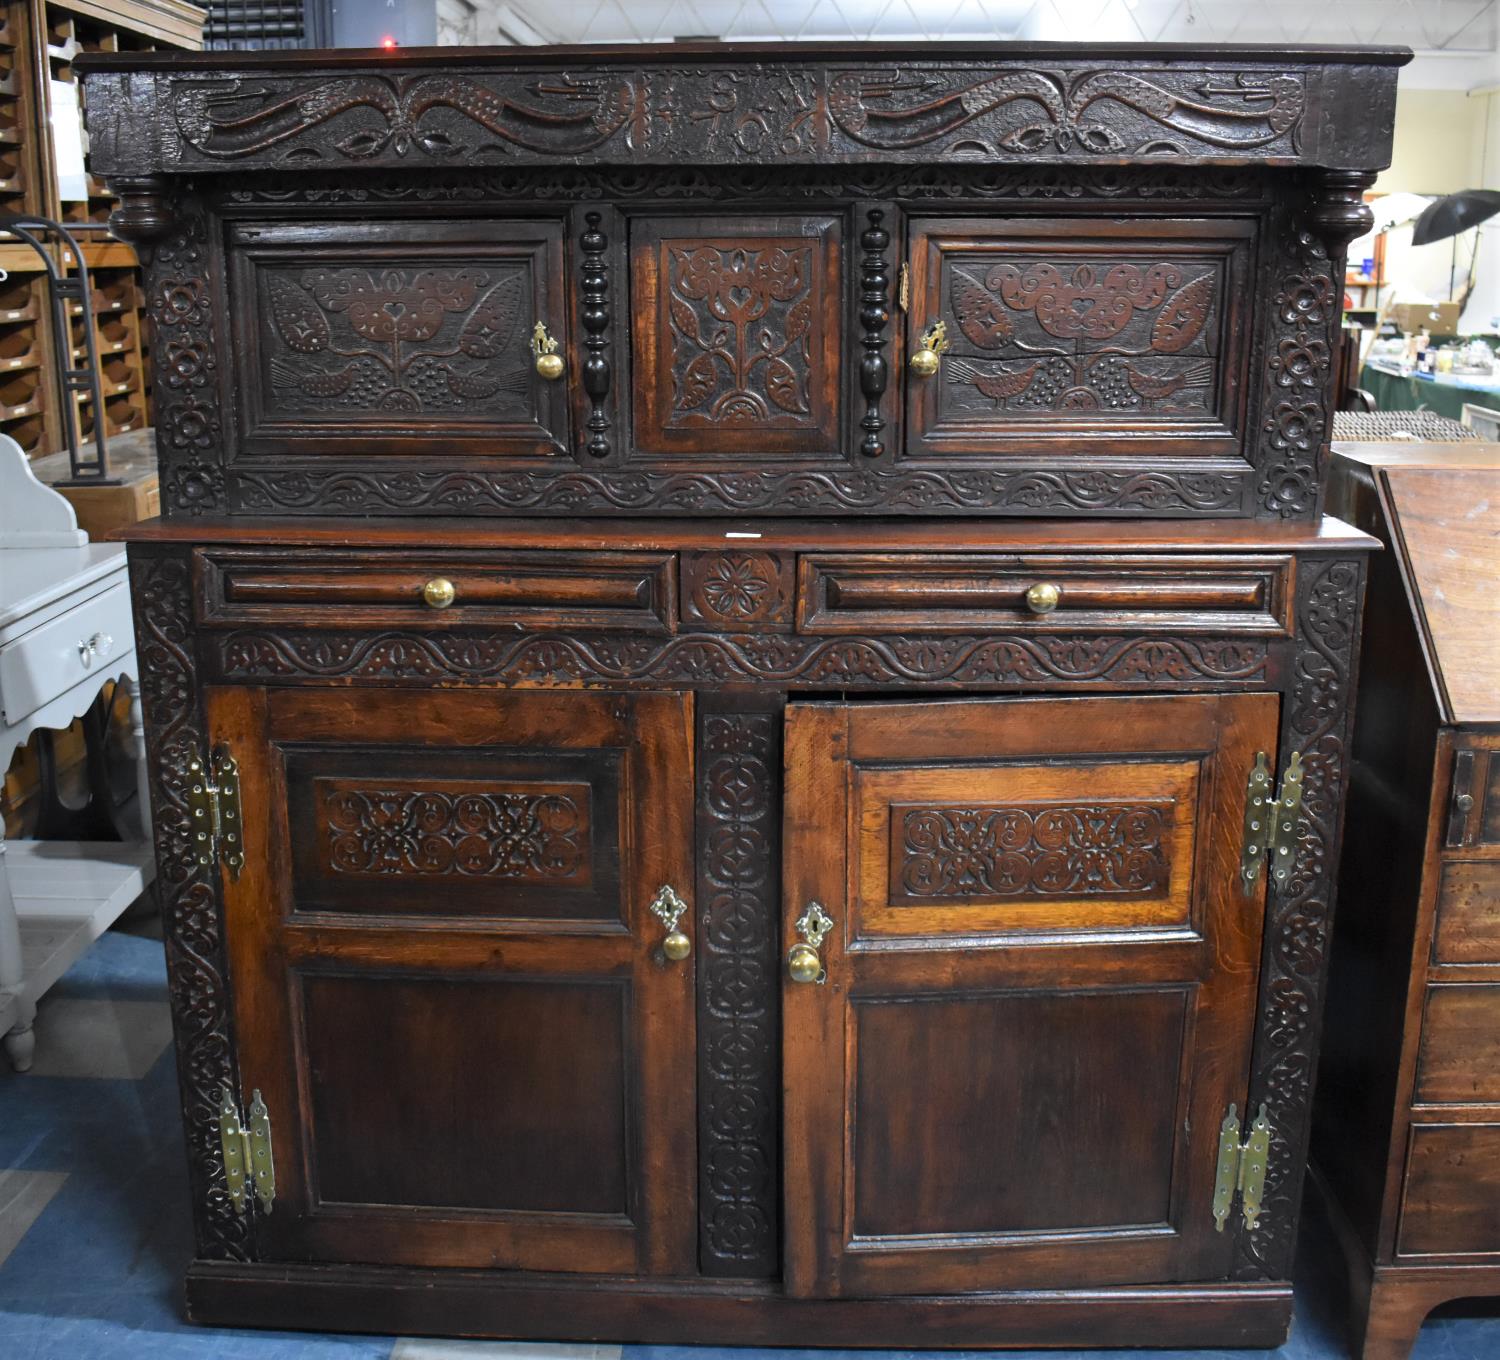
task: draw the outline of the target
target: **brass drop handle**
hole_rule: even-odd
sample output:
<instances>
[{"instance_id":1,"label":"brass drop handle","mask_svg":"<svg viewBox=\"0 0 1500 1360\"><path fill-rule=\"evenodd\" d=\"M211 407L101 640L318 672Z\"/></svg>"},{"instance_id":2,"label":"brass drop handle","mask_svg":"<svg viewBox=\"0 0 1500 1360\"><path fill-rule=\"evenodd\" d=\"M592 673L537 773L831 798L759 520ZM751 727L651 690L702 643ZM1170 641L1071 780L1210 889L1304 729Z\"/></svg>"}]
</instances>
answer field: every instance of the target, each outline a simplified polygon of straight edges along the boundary
<instances>
[{"instance_id":1,"label":"brass drop handle","mask_svg":"<svg viewBox=\"0 0 1500 1360\"><path fill-rule=\"evenodd\" d=\"M673 962L679 962L687 958L691 952L691 941L689 936L679 928L679 920L687 910L687 904L670 885L663 885L648 908L666 927L667 932L662 942L662 952L666 959Z\"/></svg>"},{"instance_id":2,"label":"brass drop handle","mask_svg":"<svg viewBox=\"0 0 1500 1360\"><path fill-rule=\"evenodd\" d=\"M531 346L535 359L535 368L538 375L546 381L556 381L563 376L565 369L565 360L558 352L558 342L550 336L544 323L538 319L535 325L531 342Z\"/></svg>"},{"instance_id":3,"label":"brass drop handle","mask_svg":"<svg viewBox=\"0 0 1500 1360\"><path fill-rule=\"evenodd\" d=\"M923 378L931 377L937 373L941 354L949 348L945 322L939 320L927 329L918 340L918 348L910 355L909 368L915 376Z\"/></svg>"},{"instance_id":4,"label":"brass drop handle","mask_svg":"<svg viewBox=\"0 0 1500 1360\"><path fill-rule=\"evenodd\" d=\"M789 975L794 982L821 984L826 981L827 974L819 952L822 942L835 923L824 907L816 901L811 901L794 926L803 939L790 947L787 957Z\"/></svg>"},{"instance_id":5,"label":"brass drop handle","mask_svg":"<svg viewBox=\"0 0 1500 1360\"><path fill-rule=\"evenodd\" d=\"M444 609L452 605L456 597L456 588L451 580L441 577L436 577L426 582L422 588L422 597L424 604L433 609Z\"/></svg>"},{"instance_id":6,"label":"brass drop handle","mask_svg":"<svg viewBox=\"0 0 1500 1360\"><path fill-rule=\"evenodd\" d=\"M1061 590L1055 583L1043 581L1030 585L1025 596L1027 607L1035 614L1047 614L1055 610L1060 602Z\"/></svg>"}]
</instances>

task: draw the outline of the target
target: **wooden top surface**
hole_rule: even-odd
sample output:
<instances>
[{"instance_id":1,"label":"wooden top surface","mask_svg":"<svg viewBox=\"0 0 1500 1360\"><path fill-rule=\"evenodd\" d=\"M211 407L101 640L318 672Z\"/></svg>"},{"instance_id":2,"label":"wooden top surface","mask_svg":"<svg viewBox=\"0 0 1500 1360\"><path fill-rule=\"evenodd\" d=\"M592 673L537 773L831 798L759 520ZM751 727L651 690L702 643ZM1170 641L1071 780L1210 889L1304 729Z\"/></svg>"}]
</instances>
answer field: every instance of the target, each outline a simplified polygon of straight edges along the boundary
<instances>
[{"instance_id":1,"label":"wooden top surface","mask_svg":"<svg viewBox=\"0 0 1500 1360\"><path fill-rule=\"evenodd\" d=\"M1500 722L1500 446L1490 446L1489 466L1466 464L1464 460L1403 463L1400 459L1379 467L1377 473L1413 607L1417 609L1429 666L1446 722L1457 724Z\"/></svg>"},{"instance_id":2,"label":"wooden top surface","mask_svg":"<svg viewBox=\"0 0 1500 1360\"><path fill-rule=\"evenodd\" d=\"M337 547L618 550L720 549L737 546L781 551L970 552L1034 552L1088 550L1116 552L1299 551L1367 551L1380 547L1378 540L1332 517L1311 525L1304 521L1040 520L805 520L435 519L200 519L146 520L120 532L129 541Z\"/></svg>"}]
</instances>

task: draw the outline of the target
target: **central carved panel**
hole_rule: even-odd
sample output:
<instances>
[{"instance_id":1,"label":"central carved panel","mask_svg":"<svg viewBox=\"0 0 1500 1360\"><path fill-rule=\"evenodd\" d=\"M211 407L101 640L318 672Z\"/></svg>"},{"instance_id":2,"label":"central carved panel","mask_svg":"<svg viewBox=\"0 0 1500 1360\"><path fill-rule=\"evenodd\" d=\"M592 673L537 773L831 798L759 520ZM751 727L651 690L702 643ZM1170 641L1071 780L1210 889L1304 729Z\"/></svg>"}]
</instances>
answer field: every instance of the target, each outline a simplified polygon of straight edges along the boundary
<instances>
[{"instance_id":1,"label":"central carved panel","mask_svg":"<svg viewBox=\"0 0 1500 1360\"><path fill-rule=\"evenodd\" d=\"M637 224L633 239L632 271L639 387L636 441L644 452L714 455L724 451L783 454L836 453L838 441L839 285L835 252L839 234L836 220L823 218L773 219L657 219Z\"/></svg>"},{"instance_id":2,"label":"central carved panel","mask_svg":"<svg viewBox=\"0 0 1500 1360\"><path fill-rule=\"evenodd\" d=\"M893 901L1003 897L1150 896L1166 892L1170 881L1168 842L1173 822L1172 804L1164 800L1123 803L1018 804L1011 806L925 806L892 808L893 847L891 888Z\"/></svg>"},{"instance_id":3,"label":"central carved panel","mask_svg":"<svg viewBox=\"0 0 1500 1360\"><path fill-rule=\"evenodd\" d=\"M406 875L460 875L572 885L586 880L589 845L589 789L583 785L530 785L513 788L487 788L430 781L424 788L398 788L339 780L318 780L317 805L328 869L338 874L363 876Z\"/></svg>"}]
</instances>

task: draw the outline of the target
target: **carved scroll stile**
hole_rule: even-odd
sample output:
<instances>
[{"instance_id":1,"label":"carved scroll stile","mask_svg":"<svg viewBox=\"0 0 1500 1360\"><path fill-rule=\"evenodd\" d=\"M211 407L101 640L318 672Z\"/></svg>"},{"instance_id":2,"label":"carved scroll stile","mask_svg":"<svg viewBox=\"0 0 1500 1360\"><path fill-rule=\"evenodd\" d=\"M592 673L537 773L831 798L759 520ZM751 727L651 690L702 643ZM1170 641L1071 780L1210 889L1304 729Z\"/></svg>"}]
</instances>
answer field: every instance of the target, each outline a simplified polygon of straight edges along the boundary
<instances>
[{"instance_id":1,"label":"carved scroll stile","mask_svg":"<svg viewBox=\"0 0 1500 1360\"><path fill-rule=\"evenodd\" d=\"M606 256L609 241L601 228L601 213L591 211L585 215L585 230L579 239L583 255L579 277L582 325L584 330L586 355L582 368L582 384L591 404L586 423L588 434L585 447L591 457L606 458L610 451L608 436L610 423L606 406L611 384L608 331L610 323L608 266Z\"/></svg>"},{"instance_id":2,"label":"carved scroll stile","mask_svg":"<svg viewBox=\"0 0 1500 1360\"><path fill-rule=\"evenodd\" d=\"M195 752L209 747L200 710L192 625L191 571L187 557L132 548L130 563L136 640L141 664L141 693L146 729L157 874L189 1168L197 1254L204 1259L246 1261L254 1256L250 1219L234 1210L224 1177L219 1120L222 1092L238 1090L223 924L216 869L199 863L189 802L189 765Z\"/></svg>"},{"instance_id":3,"label":"carved scroll stile","mask_svg":"<svg viewBox=\"0 0 1500 1360\"><path fill-rule=\"evenodd\" d=\"M884 427L881 405L888 383L888 365L885 357L886 329L890 318L888 298L889 280L885 251L890 241L890 233L883 227L884 211L872 208L867 214L868 225L859 238L863 253L861 264L861 321L863 354L859 370L859 382L867 406L859 424L865 433L860 446L861 455L872 458L881 456L886 448L880 436Z\"/></svg>"}]
</instances>

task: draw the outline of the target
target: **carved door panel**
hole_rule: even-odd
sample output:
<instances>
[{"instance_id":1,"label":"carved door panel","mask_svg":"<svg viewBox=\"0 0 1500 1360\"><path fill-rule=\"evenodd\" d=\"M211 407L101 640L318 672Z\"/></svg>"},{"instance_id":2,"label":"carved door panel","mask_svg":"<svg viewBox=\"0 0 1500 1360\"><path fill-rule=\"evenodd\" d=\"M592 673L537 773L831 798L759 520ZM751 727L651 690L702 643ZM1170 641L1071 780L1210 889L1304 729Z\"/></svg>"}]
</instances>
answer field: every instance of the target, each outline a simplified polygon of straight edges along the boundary
<instances>
[{"instance_id":1,"label":"carved door panel","mask_svg":"<svg viewBox=\"0 0 1500 1360\"><path fill-rule=\"evenodd\" d=\"M236 415L242 454L424 454L450 460L455 455L553 455L568 450L568 381L541 378L532 349L534 326L542 322L567 364L571 356L562 275L562 229L560 221L474 222L242 223L229 227L231 348L236 357Z\"/></svg>"},{"instance_id":2,"label":"carved door panel","mask_svg":"<svg viewBox=\"0 0 1500 1360\"><path fill-rule=\"evenodd\" d=\"M1252 224L1241 220L947 219L911 223L907 352L940 324L947 340L935 373L923 377L908 368L906 454L919 457L997 453L1051 454L1064 464L1086 435L1088 454L1180 455L1237 460L1242 453L1242 409L1249 323Z\"/></svg>"},{"instance_id":3,"label":"carved door panel","mask_svg":"<svg viewBox=\"0 0 1500 1360\"><path fill-rule=\"evenodd\" d=\"M693 957L670 962L662 949L668 927L650 909L663 884L687 898L692 886L691 697L679 694L430 693L239 688L209 691L210 734L239 760L245 867L224 882L242 1100L260 1091L272 1119L277 1190L273 1211L256 1224L261 1258L589 1272L681 1274L696 1262ZM690 908L677 929L693 932Z\"/></svg>"},{"instance_id":4,"label":"carved door panel","mask_svg":"<svg viewBox=\"0 0 1500 1360\"><path fill-rule=\"evenodd\" d=\"M842 219L827 214L789 217L682 217L637 219L632 225L630 254L636 450L639 458L705 459L724 467L747 466L766 458L840 458L841 345L843 341Z\"/></svg>"},{"instance_id":5,"label":"carved door panel","mask_svg":"<svg viewBox=\"0 0 1500 1360\"><path fill-rule=\"evenodd\" d=\"M1266 695L793 705L786 734L785 946L816 932L816 901L832 923L819 946L824 982L793 981L790 956L784 993L786 1260L788 1288L797 1295L872 1295L1217 1279L1230 1268L1230 1235L1217 1231L1212 1211L1219 1127L1228 1106L1246 1099L1262 928L1262 890L1241 894L1238 832L1255 751L1274 751L1278 699Z\"/></svg>"}]
</instances>

